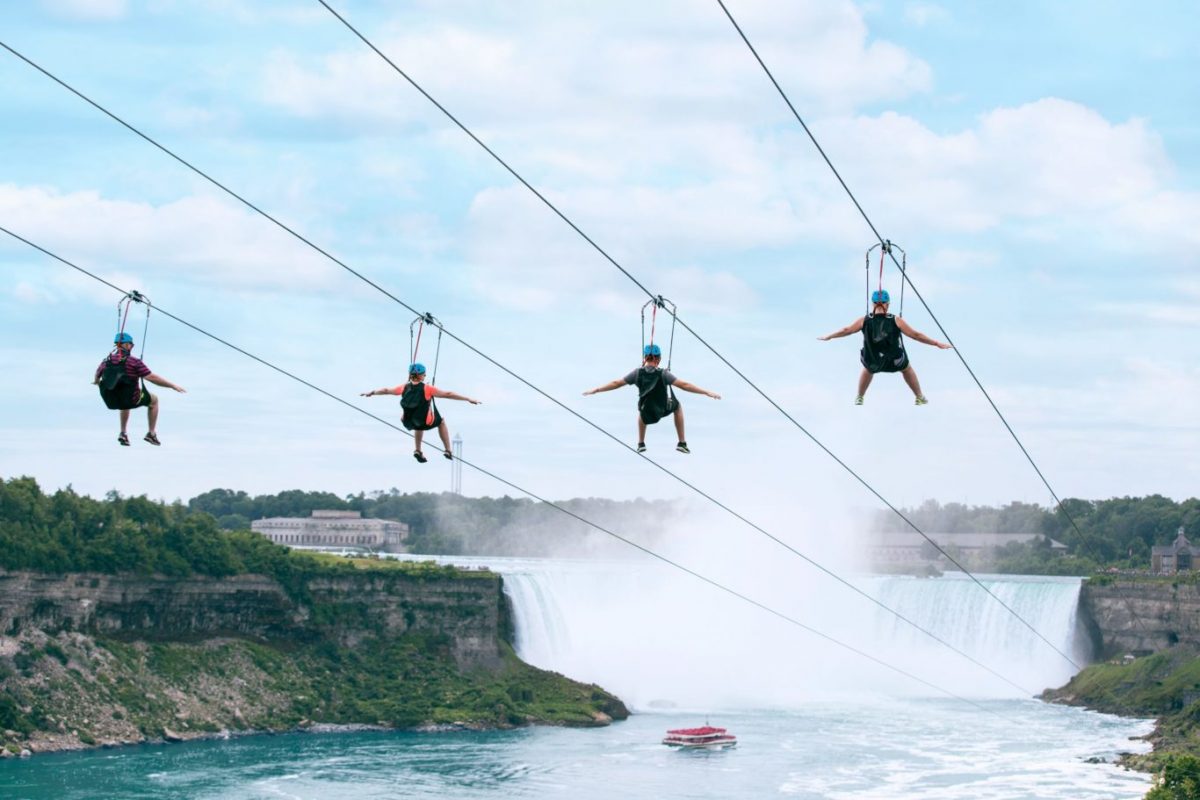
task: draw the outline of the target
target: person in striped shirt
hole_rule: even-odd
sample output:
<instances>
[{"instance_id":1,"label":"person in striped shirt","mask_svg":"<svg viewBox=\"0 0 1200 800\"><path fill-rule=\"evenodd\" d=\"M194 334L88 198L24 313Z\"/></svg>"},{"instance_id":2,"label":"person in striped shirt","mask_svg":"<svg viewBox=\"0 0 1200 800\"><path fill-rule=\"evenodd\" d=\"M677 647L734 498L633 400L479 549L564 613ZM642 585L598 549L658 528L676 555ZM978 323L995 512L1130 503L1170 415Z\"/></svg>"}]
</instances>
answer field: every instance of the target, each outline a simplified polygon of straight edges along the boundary
<instances>
[{"instance_id":1,"label":"person in striped shirt","mask_svg":"<svg viewBox=\"0 0 1200 800\"><path fill-rule=\"evenodd\" d=\"M109 406L120 410L120 432L117 442L124 447L130 445L127 429L130 412L133 408L144 407L148 408L148 431L143 440L158 447L161 443L156 434L156 426L159 410L159 398L144 388L143 380L183 393L187 390L154 373L139 359L131 355L134 342L130 334L122 332L115 335L113 352L102 361L95 372L93 383L101 386L101 392ZM110 366L117 369L123 365L123 372L115 386L107 387L101 385L101 380ZM110 393L106 395L106 387Z\"/></svg>"}]
</instances>

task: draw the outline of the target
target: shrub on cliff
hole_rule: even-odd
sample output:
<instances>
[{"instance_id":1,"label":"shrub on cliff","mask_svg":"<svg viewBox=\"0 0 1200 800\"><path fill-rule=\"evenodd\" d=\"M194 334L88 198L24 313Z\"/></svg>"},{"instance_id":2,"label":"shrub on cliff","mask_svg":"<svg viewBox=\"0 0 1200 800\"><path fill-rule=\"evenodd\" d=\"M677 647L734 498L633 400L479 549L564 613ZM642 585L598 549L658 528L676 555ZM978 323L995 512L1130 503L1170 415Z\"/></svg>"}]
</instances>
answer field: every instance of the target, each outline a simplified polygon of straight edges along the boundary
<instances>
[{"instance_id":1,"label":"shrub on cliff","mask_svg":"<svg viewBox=\"0 0 1200 800\"><path fill-rule=\"evenodd\" d=\"M1155 787L1145 796L1145 800L1200 800L1200 759L1187 755L1167 757L1161 772L1157 778Z\"/></svg>"}]
</instances>

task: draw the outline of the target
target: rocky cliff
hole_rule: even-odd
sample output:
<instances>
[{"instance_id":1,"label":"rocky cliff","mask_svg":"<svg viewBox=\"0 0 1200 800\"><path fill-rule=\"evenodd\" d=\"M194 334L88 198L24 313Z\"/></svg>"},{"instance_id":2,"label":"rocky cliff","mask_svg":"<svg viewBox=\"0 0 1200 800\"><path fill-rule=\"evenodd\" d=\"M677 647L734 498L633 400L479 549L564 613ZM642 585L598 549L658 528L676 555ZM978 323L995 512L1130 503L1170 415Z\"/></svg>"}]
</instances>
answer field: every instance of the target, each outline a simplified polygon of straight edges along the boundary
<instances>
[{"instance_id":1,"label":"rocky cliff","mask_svg":"<svg viewBox=\"0 0 1200 800\"><path fill-rule=\"evenodd\" d=\"M62 575L0 571L0 632L12 636L29 627L49 631L79 631L128 639L179 640L226 636L307 641L323 637L351 647L367 636L398 636L414 630L434 631L448 638L453 655L460 666L494 668L499 662L505 608L499 575L488 572L445 571L427 576L397 570L308 578L292 596L276 581L257 575L175 578L84 573Z\"/></svg>"},{"instance_id":2,"label":"rocky cliff","mask_svg":"<svg viewBox=\"0 0 1200 800\"><path fill-rule=\"evenodd\" d=\"M1160 651L1179 644L1200 650L1200 584L1169 578L1153 578L1145 576L1111 578L1103 576L1083 582L1080 598L1080 623L1087 627L1101 658L1128 653L1139 655Z\"/></svg>"},{"instance_id":3,"label":"rocky cliff","mask_svg":"<svg viewBox=\"0 0 1200 800\"><path fill-rule=\"evenodd\" d=\"M629 714L619 700L599 688L531 667L517 659L509 643L509 617L498 574L392 563L354 571L341 567L297 576L283 584L258 575L175 578L118 574L0 572L0 755L110 744L337 725L503 727L535 723L585 725L602 724Z\"/></svg>"}]
</instances>

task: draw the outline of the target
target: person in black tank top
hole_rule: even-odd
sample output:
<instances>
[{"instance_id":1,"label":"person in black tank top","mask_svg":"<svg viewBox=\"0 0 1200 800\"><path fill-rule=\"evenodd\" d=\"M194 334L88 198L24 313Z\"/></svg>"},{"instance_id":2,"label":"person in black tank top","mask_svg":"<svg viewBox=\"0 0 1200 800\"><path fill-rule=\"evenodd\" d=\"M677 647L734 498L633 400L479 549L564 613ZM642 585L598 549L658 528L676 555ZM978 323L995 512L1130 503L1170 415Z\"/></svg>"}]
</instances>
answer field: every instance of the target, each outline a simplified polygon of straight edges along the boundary
<instances>
[{"instance_id":1,"label":"person in black tank top","mask_svg":"<svg viewBox=\"0 0 1200 800\"><path fill-rule=\"evenodd\" d=\"M427 430L437 430L444 447L443 457L453 459L451 444L447 426L436 407L435 398L440 398L465 401L473 405L479 405L480 401L452 392L443 390L425 383L426 367L421 363L412 363L409 369L409 382L395 387L385 387L363 393L359 396L369 397L377 395L396 395L401 397L402 423L406 429L414 431L414 458L421 463L426 463L428 459L422 453L423 434Z\"/></svg>"},{"instance_id":2,"label":"person in black tank top","mask_svg":"<svg viewBox=\"0 0 1200 800\"><path fill-rule=\"evenodd\" d=\"M841 329L825 336L817 337L822 341L848 336L861 331L863 335L863 345L859 356L864 369L860 375L855 405L862 405L865 394L875 374L879 372L900 372L909 388L913 391L916 405L923 405L928 402L923 394L916 374L910 363L904 345L903 336L942 349L950 349L951 345L936 340L914 329L900 317L896 317L888 313L890 298L887 291L881 289L872 293L872 312Z\"/></svg>"},{"instance_id":3,"label":"person in black tank top","mask_svg":"<svg viewBox=\"0 0 1200 800\"><path fill-rule=\"evenodd\" d=\"M615 390L626 385L636 385L639 391L638 408L638 434L637 453L646 451L645 436L647 425L654 424L668 415L672 416L678 437L677 450L683 453L690 453L686 440L682 407L672 390L677 389L707 396L714 399L721 399L719 395L677 378L669 371L661 368L661 347L651 344L643 348L643 365L625 376L593 389L583 392L584 396Z\"/></svg>"}]
</instances>

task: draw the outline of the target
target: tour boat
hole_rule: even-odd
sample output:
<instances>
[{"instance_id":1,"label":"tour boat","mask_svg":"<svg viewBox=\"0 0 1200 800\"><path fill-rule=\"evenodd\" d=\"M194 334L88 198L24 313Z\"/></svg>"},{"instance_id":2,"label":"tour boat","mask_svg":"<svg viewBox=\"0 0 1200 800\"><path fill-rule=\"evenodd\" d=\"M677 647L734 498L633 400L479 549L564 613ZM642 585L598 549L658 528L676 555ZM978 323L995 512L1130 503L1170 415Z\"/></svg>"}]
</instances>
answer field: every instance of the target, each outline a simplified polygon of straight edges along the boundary
<instances>
[{"instance_id":1,"label":"tour boat","mask_svg":"<svg viewBox=\"0 0 1200 800\"><path fill-rule=\"evenodd\" d=\"M668 730L666 737L662 740L665 745L684 748L722 749L735 746L737 741L735 736L727 732L725 728L706 726L695 728Z\"/></svg>"}]
</instances>

